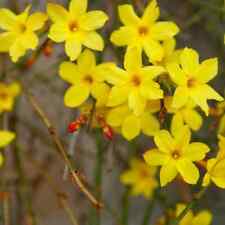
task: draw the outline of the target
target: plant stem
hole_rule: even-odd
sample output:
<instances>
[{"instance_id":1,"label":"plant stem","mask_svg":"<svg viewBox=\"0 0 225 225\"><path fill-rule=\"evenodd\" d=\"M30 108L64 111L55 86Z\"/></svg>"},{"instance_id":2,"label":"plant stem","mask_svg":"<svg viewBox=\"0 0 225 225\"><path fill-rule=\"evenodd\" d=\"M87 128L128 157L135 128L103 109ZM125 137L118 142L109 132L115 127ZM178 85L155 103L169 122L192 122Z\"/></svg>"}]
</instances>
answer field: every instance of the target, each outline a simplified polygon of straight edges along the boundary
<instances>
[{"instance_id":1,"label":"plant stem","mask_svg":"<svg viewBox=\"0 0 225 225\"><path fill-rule=\"evenodd\" d=\"M145 212L142 223L140 224L144 225L148 225L151 219L151 218L153 211L154 206L156 201L156 195L154 195L151 201L149 201L147 206L145 210Z\"/></svg>"},{"instance_id":2,"label":"plant stem","mask_svg":"<svg viewBox=\"0 0 225 225\"><path fill-rule=\"evenodd\" d=\"M130 191L127 187L122 197L122 208L123 206L121 218L122 225L128 225L129 213L129 196L130 192L129 194Z\"/></svg>"},{"instance_id":3,"label":"plant stem","mask_svg":"<svg viewBox=\"0 0 225 225\"><path fill-rule=\"evenodd\" d=\"M170 222L169 221L169 225L178 225L180 222L185 216L189 211L190 210L194 208L198 202L202 197L205 193L207 189L205 186L204 188L201 188L203 189L199 191L193 199L186 207L179 215L179 216Z\"/></svg>"}]
</instances>

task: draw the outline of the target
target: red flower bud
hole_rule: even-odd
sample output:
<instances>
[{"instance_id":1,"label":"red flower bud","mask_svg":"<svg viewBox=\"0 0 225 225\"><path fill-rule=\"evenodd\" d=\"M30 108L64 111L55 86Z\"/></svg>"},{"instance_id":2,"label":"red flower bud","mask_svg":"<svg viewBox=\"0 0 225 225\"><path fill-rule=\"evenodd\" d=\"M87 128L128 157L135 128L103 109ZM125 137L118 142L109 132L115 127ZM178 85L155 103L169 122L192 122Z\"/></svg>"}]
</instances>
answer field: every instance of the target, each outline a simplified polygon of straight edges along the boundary
<instances>
[{"instance_id":1,"label":"red flower bud","mask_svg":"<svg viewBox=\"0 0 225 225\"><path fill-rule=\"evenodd\" d=\"M103 128L103 133L106 138L111 141L113 139L114 135L113 129L108 125L105 125Z\"/></svg>"},{"instance_id":2,"label":"red flower bud","mask_svg":"<svg viewBox=\"0 0 225 225\"><path fill-rule=\"evenodd\" d=\"M68 131L69 133L73 133L77 131L80 127L80 124L78 122L74 121L75 122L70 123L68 127Z\"/></svg>"}]
</instances>

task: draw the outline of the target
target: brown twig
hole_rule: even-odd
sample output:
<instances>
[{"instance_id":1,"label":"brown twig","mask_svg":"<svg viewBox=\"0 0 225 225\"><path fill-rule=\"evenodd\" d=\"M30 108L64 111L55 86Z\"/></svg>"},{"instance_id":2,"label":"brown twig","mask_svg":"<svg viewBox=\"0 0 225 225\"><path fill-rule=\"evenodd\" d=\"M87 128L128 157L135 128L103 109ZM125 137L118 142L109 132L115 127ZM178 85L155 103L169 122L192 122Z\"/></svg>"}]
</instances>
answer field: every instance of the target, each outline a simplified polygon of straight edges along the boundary
<instances>
[{"instance_id":1,"label":"brown twig","mask_svg":"<svg viewBox=\"0 0 225 225\"><path fill-rule=\"evenodd\" d=\"M73 183L77 186L78 186L80 190L96 208L101 209L103 206L103 204L97 200L85 186L78 175L77 171L75 170L74 169L72 164L61 141L55 129L48 118L45 113L40 107L33 95L26 91L25 94L33 108L36 112L44 124L47 128L52 139L55 144L59 154L61 155L65 163L68 167L70 171Z\"/></svg>"}]
</instances>

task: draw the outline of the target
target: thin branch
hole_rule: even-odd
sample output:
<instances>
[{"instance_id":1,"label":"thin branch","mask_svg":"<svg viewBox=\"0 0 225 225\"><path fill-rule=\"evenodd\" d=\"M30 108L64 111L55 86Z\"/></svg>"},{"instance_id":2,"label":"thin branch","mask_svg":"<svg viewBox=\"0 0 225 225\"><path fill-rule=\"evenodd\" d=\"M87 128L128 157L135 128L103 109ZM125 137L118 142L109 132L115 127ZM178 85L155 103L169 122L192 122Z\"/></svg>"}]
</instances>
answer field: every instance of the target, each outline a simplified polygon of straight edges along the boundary
<instances>
[{"instance_id":1,"label":"thin branch","mask_svg":"<svg viewBox=\"0 0 225 225\"><path fill-rule=\"evenodd\" d=\"M70 171L73 183L77 185L81 191L96 208L101 209L103 206L103 204L97 200L85 186L78 175L78 174L77 170L74 170L73 166L70 160L62 143L55 129L48 118L43 110L42 110L32 94L31 94L27 92L25 94L33 108L36 112L44 124L47 128L52 139L55 144L59 154L61 155L65 163L68 167Z\"/></svg>"}]
</instances>

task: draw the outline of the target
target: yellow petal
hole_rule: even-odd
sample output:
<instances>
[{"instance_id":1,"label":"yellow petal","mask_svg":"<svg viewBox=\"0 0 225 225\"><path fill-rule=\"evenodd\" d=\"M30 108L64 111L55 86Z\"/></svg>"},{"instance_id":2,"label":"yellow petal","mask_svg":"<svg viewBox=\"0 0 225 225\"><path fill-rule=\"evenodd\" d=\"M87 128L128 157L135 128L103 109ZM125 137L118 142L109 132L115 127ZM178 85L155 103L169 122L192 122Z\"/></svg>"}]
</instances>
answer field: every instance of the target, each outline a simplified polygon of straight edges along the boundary
<instances>
[{"instance_id":1,"label":"yellow petal","mask_svg":"<svg viewBox=\"0 0 225 225\"><path fill-rule=\"evenodd\" d=\"M176 35L179 31L179 29L177 25L173 22L158 22L154 24L151 29L151 38L153 38L155 40L165 40L171 38Z\"/></svg>"},{"instance_id":2,"label":"yellow petal","mask_svg":"<svg viewBox=\"0 0 225 225\"><path fill-rule=\"evenodd\" d=\"M179 130L173 130L176 132L172 133L175 138L176 143L176 147L179 149L182 149L188 145L191 139L191 132L189 128L187 127L189 126L184 126Z\"/></svg>"},{"instance_id":3,"label":"yellow petal","mask_svg":"<svg viewBox=\"0 0 225 225\"><path fill-rule=\"evenodd\" d=\"M33 32L27 32L22 36L21 36L20 40L18 42L20 41L20 44L26 49L31 49L33 50L37 48L39 41L37 35Z\"/></svg>"},{"instance_id":4,"label":"yellow petal","mask_svg":"<svg viewBox=\"0 0 225 225\"><path fill-rule=\"evenodd\" d=\"M146 104L146 99L141 96L137 91L132 91L129 95L128 99L128 103L129 107L134 113L134 114L138 116L139 115L141 115L144 111Z\"/></svg>"},{"instance_id":5,"label":"yellow petal","mask_svg":"<svg viewBox=\"0 0 225 225\"><path fill-rule=\"evenodd\" d=\"M150 80L149 81L145 81L141 86L140 88L141 94L144 97L150 100L157 100L163 98L163 90L160 89L160 85L157 83Z\"/></svg>"},{"instance_id":6,"label":"yellow petal","mask_svg":"<svg viewBox=\"0 0 225 225\"><path fill-rule=\"evenodd\" d=\"M121 69L115 65L113 65L109 67L107 71L106 78L107 82L109 82L111 84L116 85L120 85L125 84L128 79L129 79L129 75L125 70Z\"/></svg>"},{"instance_id":7,"label":"yellow petal","mask_svg":"<svg viewBox=\"0 0 225 225\"><path fill-rule=\"evenodd\" d=\"M206 155L210 150L208 146L205 144L198 142L194 142L190 144L189 144L186 149L184 155L184 156L188 158L192 161L199 161L204 159Z\"/></svg>"},{"instance_id":8,"label":"yellow petal","mask_svg":"<svg viewBox=\"0 0 225 225\"><path fill-rule=\"evenodd\" d=\"M137 136L138 136L141 130L141 128L140 119L134 115L131 115L127 117L124 121L122 125L122 132L123 136L128 140L131 140Z\"/></svg>"},{"instance_id":9,"label":"yellow petal","mask_svg":"<svg viewBox=\"0 0 225 225\"><path fill-rule=\"evenodd\" d=\"M190 184L196 184L199 178L199 173L198 169L191 161L184 159L177 161L177 169L183 178L185 182L189 183Z\"/></svg>"},{"instance_id":10,"label":"yellow petal","mask_svg":"<svg viewBox=\"0 0 225 225\"><path fill-rule=\"evenodd\" d=\"M217 75L218 71L218 59L216 58L212 58L207 60L206 60L201 63L196 74L196 76L197 80L203 83L206 83L211 80Z\"/></svg>"},{"instance_id":11,"label":"yellow petal","mask_svg":"<svg viewBox=\"0 0 225 225\"><path fill-rule=\"evenodd\" d=\"M177 114L176 112L172 118L171 125L171 132L172 134L179 133L180 129L184 126L184 121L181 113L178 111Z\"/></svg>"},{"instance_id":12,"label":"yellow petal","mask_svg":"<svg viewBox=\"0 0 225 225\"><path fill-rule=\"evenodd\" d=\"M81 52L82 48L81 43L74 38L75 39L70 39L66 41L65 45L65 49L66 53L70 58L71 62L72 61L76 60L79 56Z\"/></svg>"},{"instance_id":13,"label":"yellow petal","mask_svg":"<svg viewBox=\"0 0 225 225\"><path fill-rule=\"evenodd\" d=\"M212 177L212 180L216 185L217 186L223 189L225 189L225 177Z\"/></svg>"},{"instance_id":14,"label":"yellow petal","mask_svg":"<svg viewBox=\"0 0 225 225\"><path fill-rule=\"evenodd\" d=\"M15 42L10 48L10 52L9 52L13 62L17 62L18 60L21 56L25 55L26 49L19 41L15 41Z\"/></svg>"},{"instance_id":15,"label":"yellow petal","mask_svg":"<svg viewBox=\"0 0 225 225\"><path fill-rule=\"evenodd\" d=\"M154 23L159 17L160 11L159 13L159 8L157 4L157 1L156 0L152 0L148 5L145 10L144 13L144 14L142 18L145 23L150 24Z\"/></svg>"},{"instance_id":16,"label":"yellow petal","mask_svg":"<svg viewBox=\"0 0 225 225\"><path fill-rule=\"evenodd\" d=\"M148 165L153 166L158 166L167 164L169 160L169 156L168 155L161 152L156 149L151 149L153 150L148 150L148 151L144 153L143 158L144 156L144 159Z\"/></svg>"},{"instance_id":17,"label":"yellow petal","mask_svg":"<svg viewBox=\"0 0 225 225\"><path fill-rule=\"evenodd\" d=\"M18 17L16 17L17 23L22 23L22 24L26 23L27 19L28 19L31 7L30 3L25 9L23 12L16 16Z\"/></svg>"},{"instance_id":18,"label":"yellow petal","mask_svg":"<svg viewBox=\"0 0 225 225\"><path fill-rule=\"evenodd\" d=\"M210 225L212 222L212 214L208 211L202 211L196 215L192 221L192 224L201 225Z\"/></svg>"},{"instance_id":19,"label":"yellow petal","mask_svg":"<svg viewBox=\"0 0 225 225\"><path fill-rule=\"evenodd\" d=\"M95 56L93 52L87 49L85 49L81 55L79 57L77 61L78 66L79 70L80 71L84 73L90 72L90 71L92 72L96 65L96 63Z\"/></svg>"},{"instance_id":20,"label":"yellow petal","mask_svg":"<svg viewBox=\"0 0 225 225\"><path fill-rule=\"evenodd\" d=\"M134 184L132 183L136 182L137 178L137 173L132 170L128 170L128 171L123 172L121 176L120 177L120 181L124 184Z\"/></svg>"},{"instance_id":21,"label":"yellow petal","mask_svg":"<svg viewBox=\"0 0 225 225\"><path fill-rule=\"evenodd\" d=\"M69 6L69 10L71 14L72 15L76 17L76 18L83 14L87 11L88 4L88 0L71 0Z\"/></svg>"},{"instance_id":22,"label":"yellow petal","mask_svg":"<svg viewBox=\"0 0 225 225\"><path fill-rule=\"evenodd\" d=\"M146 54L151 62L154 61L161 61L163 57L164 52L162 47L159 43L159 42L152 40L148 40L144 43L144 47L143 45Z\"/></svg>"},{"instance_id":23,"label":"yellow petal","mask_svg":"<svg viewBox=\"0 0 225 225\"><path fill-rule=\"evenodd\" d=\"M142 65L142 52L140 48L136 47L128 47L125 55L124 64L125 69L129 72L132 73L138 72L141 69Z\"/></svg>"},{"instance_id":24,"label":"yellow petal","mask_svg":"<svg viewBox=\"0 0 225 225\"><path fill-rule=\"evenodd\" d=\"M189 98L189 92L187 88L185 87L178 87L177 89L176 87L175 93L173 98L172 107L178 109L182 107L186 104L187 104L187 102Z\"/></svg>"},{"instance_id":25,"label":"yellow petal","mask_svg":"<svg viewBox=\"0 0 225 225\"><path fill-rule=\"evenodd\" d=\"M104 41L102 37L96 32L89 32L86 36L84 41L83 44L87 47L94 50L98 51L102 51L104 48Z\"/></svg>"},{"instance_id":26,"label":"yellow petal","mask_svg":"<svg viewBox=\"0 0 225 225\"><path fill-rule=\"evenodd\" d=\"M170 182L176 178L177 174L178 173L176 168L174 164L172 163L168 163L164 165L163 165L160 170L160 183L162 187L166 185Z\"/></svg>"},{"instance_id":27,"label":"yellow petal","mask_svg":"<svg viewBox=\"0 0 225 225\"><path fill-rule=\"evenodd\" d=\"M180 56L181 63L182 67L186 74L190 75L192 76L194 72L195 73L199 66L199 57L198 53L194 49L186 48L182 51L182 52Z\"/></svg>"},{"instance_id":28,"label":"yellow petal","mask_svg":"<svg viewBox=\"0 0 225 225\"><path fill-rule=\"evenodd\" d=\"M108 124L113 127L117 127L121 126L122 123L126 117L130 112L130 111L127 105L125 103L124 105L114 108L112 110L111 109L107 115L107 124Z\"/></svg>"},{"instance_id":29,"label":"yellow petal","mask_svg":"<svg viewBox=\"0 0 225 225\"><path fill-rule=\"evenodd\" d=\"M79 82L79 78L77 81L77 77L78 78L81 76L79 71L77 65L73 64L75 63L69 62L64 62L60 64L59 74L62 79L72 84L77 84L75 83Z\"/></svg>"},{"instance_id":30,"label":"yellow petal","mask_svg":"<svg viewBox=\"0 0 225 225\"><path fill-rule=\"evenodd\" d=\"M21 85L19 83L15 82L9 85L9 89L10 95L12 95L14 97L18 96L20 94L21 90Z\"/></svg>"},{"instance_id":31,"label":"yellow petal","mask_svg":"<svg viewBox=\"0 0 225 225\"><path fill-rule=\"evenodd\" d=\"M156 132L158 132L160 128L160 124L156 117L152 115L149 113L144 113L141 117L141 125L142 131L145 135L152 136L156 134Z\"/></svg>"},{"instance_id":32,"label":"yellow petal","mask_svg":"<svg viewBox=\"0 0 225 225\"><path fill-rule=\"evenodd\" d=\"M0 28L6 30L12 30L15 25L16 21L16 15L11 11L7 9L3 8L1 9L0 10Z\"/></svg>"},{"instance_id":33,"label":"yellow petal","mask_svg":"<svg viewBox=\"0 0 225 225\"><path fill-rule=\"evenodd\" d=\"M187 83L187 79L186 75L182 69L180 67L178 63L168 63L166 67L170 76L170 77L175 84L180 85L186 85Z\"/></svg>"},{"instance_id":34,"label":"yellow petal","mask_svg":"<svg viewBox=\"0 0 225 225\"><path fill-rule=\"evenodd\" d=\"M197 131L201 128L203 121L201 115L196 111L192 109L188 109L183 112L183 114L185 123L189 126L192 130Z\"/></svg>"},{"instance_id":35,"label":"yellow petal","mask_svg":"<svg viewBox=\"0 0 225 225\"><path fill-rule=\"evenodd\" d=\"M126 26L122 27L121 27L117 30L112 33L110 39L113 44L117 46L121 46L130 45L133 43L135 35L136 35L135 30L134 28Z\"/></svg>"},{"instance_id":36,"label":"yellow petal","mask_svg":"<svg viewBox=\"0 0 225 225\"><path fill-rule=\"evenodd\" d=\"M64 23L68 20L69 16L69 14L64 7L63 7L58 4L48 3L47 6L47 12L51 20L55 23L60 22Z\"/></svg>"},{"instance_id":37,"label":"yellow petal","mask_svg":"<svg viewBox=\"0 0 225 225\"><path fill-rule=\"evenodd\" d=\"M67 107L76 107L81 105L88 97L90 92L89 88L85 85L75 85L71 87L66 91L64 98L64 102Z\"/></svg>"},{"instance_id":38,"label":"yellow petal","mask_svg":"<svg viewBox=\"0 0 225 225\"><path fill-rule=\"evenodd\" d=\"M6 146L12 142L12 141L15 137L15 134L11 132L7 131L0 131L0 148L2 148Z\"/></svg>"},{"instance_id":39,"label":"yellow petal","mask_svg":"<svg viewBox=\"0 0 225 225\"><path fill-rule=\"evenodd\" d=\"M163 46L164 52L165 57L169 57L174 51L176 46L176 42L175 38L171 38L169 39L168 39L163 42Z\"/></svg>"},{"instance_id":40,"label":"yellow petal","mask_svg":"<svg viewBox=\"0 0 225 225\"><path fill-rule=\"evenodd\" d=\"M43 13L38 12L33 14L28 18L27 23L28 30L29 29L33 31L35 31L41 29L44 25L48 18L47 15Z\"/></svg>"},{"instance_id":41,"label":"yellow petal","mask_svg":"<svg viewBox=\"0 0 225 225\"><path fill-rule=\"evenodd\" d=\"M102 11L97 10L95 11L91 11L83 15L80 20L79 24L82 29L86 31L90 31L98 29L104 26L104 25L108 19L108 16Z\"/></svg>"},{"instance_id":42,"label":"yellow petal","mask_svg":"<svg viewBox=\"0 0 225 225\"><path fill-rule=\"evenodd\" d=\"M170 133L166 130L162 130L160 131L155 135L154 140L155 144L156 144L160 151L167 153L169 153L173 150L175 146L175 142L173 138L171 137Z\"/></svg>"},{"instance_id":43,"label":"yellow petal","mask_svg":"<svg viewBox=\"0 0 225 225\"><path fill-rule=\"evenodd\" d=\"M160 111L161 107L161 103L160 100L151 100L147 102L146 110L151 113L155 113Z\"/></svg>"},{"instance_id":44,"label":"yellow petal","mask_svg":"<svg viewBox=\"0 0 225 225\"><path fill-rule=\"evenodd\" d=\"M108 96L110 91L110 87L106 84L104 83L96 82L96 83L92 85L91 92L92 95L96 100L97 101L96 104L97 107L105 106L106 102L107 104Z\"/></svg>"},{"instance_id":45,"label":"yellow petal","mask_svg":"<svg viewBox=\"0 0 225 225\"><path fill-rule=\"evenodd\" d=\"M121 22L125 25L129 25L127 26L133 25L137 25L140 21L139 17L136 14L134 10L132 5L126 4L124 5L120 5L119 8L119 15Z\"/></svg>"},{"instance_id":46,"label":"yellow petal","mask_svg":"<svg viewBox=\"0 0 225 225\"><path fill-rule=\"evenodd\" d=\"M3 32L5 33L1 33L0 36L0 52L8 52L11 46L12 46L16 39L16 35L10 32Z\"/></svg>"},{"instance_id":47,"label":"yellow petal","mask_svg":"<svg viewBox=\"0 0 225 225\"><path fill-rule=\"evenodd\" d=\"M111 106L110 107L119 105L123 103L127 100L129 91L129 88L126 86L113 86L111 90L109 96L107 106Z\"/></svg>"},{"instance_id":48,"label":"yellow petal","mask_svg":"<svg viewBox=\"0 0 225 225\"><path fill-rule=\"evenodd\" d=\"M2 166L4 161L3 155L1 153L0 155L0 166Z\"/></svg>"},{"instance_id":49,"label":"yellow petal","mask_svg":"<svg viewBox=\"0 0 225 225\"><path fill-rule=\"evenodd\" d=\"M145 66L141 68L141 75L143 75L144 76L146 80L154 79L167 70L163 69L165 68L161 66Z\"/></svg>"},{"instance_id":50,"label":"yellow petal","mask_svg":"<svg viewBox=\"0 0 225 225\"><path fill-rule=\"evenodd\" d=\"M94 68L94 72L96 80L101 81L106 81L109 74L111 74L112 70L112 68L116 67L117 66L113 63L109 62L107 63L102 63L98 65Z\"/></svg>"},{"instance_id":51,"label":"yellow petal","mask_svg":"<svg viewBox=\"0 0 225 225\"><path fill-rule=\"evenodd\" d=\"M49 32L48 37L55 42L61 42L65 41L68 35L69 31L68 30L68 26L67 28L66 24L60 23L56 23L54 24L50 27L50 31Z\"/></svg>"}]
</instances>

